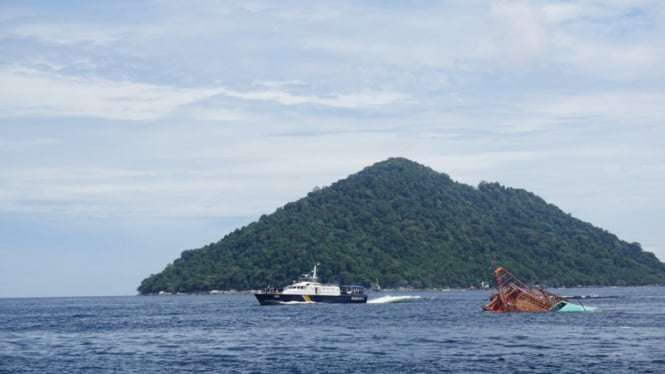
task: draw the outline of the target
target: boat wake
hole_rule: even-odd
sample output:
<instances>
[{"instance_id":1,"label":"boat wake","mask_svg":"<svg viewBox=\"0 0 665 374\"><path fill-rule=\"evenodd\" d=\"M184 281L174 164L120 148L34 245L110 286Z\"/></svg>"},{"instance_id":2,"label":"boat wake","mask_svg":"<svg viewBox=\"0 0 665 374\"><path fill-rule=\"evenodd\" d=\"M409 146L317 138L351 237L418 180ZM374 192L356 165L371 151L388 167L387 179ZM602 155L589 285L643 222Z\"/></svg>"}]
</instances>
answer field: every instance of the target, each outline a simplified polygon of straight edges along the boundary
<instances>
[{"instance_id":1,"label":"boat wake","mask_svg":"<svg viewBox=\"0 0 665 374\"><path fill-rule=\"evenodd\" d=\"M284 305L291 305L308 304L315 304L314 302L298 301L280 301L279 304Z\"/></svg>"},{"instance_id":2,"label":"boat wake","mask_svg":"<svg viewBox=\"0 0 665 374\"><path fill-rule=\"evenodd\" d=\"M417 300L419 300L422 298L419 296L393 296L388 295L374 299L371 299L366 302L368 303L375 304L392 303L405 302Z\"/></svg>"}]
</instances>

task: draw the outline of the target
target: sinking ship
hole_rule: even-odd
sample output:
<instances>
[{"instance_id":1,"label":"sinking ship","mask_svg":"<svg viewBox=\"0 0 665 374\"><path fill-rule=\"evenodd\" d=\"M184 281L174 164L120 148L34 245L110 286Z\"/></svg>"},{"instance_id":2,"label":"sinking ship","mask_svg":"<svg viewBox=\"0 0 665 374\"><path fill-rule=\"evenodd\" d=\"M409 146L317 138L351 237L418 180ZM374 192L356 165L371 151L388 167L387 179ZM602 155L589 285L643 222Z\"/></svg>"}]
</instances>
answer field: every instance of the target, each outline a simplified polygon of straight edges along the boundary
<instances>
[{"instance_id":1,"label":"sinking ship","mask_svg":"<svg viewBox=\"0 0 665 374\"><path fill-rule=\"evenodd\" d=\"M569 302L563 297L545 290L539 287L529 286L524 283L503 267L499 267L494 270L494 275L496 283L497 291L492 293L488 304L482 305L483 310L494 312L534 312L547 311L570 312L590 312L595 311L596 307L587 307Z\"/></svg>"}]
</instances>

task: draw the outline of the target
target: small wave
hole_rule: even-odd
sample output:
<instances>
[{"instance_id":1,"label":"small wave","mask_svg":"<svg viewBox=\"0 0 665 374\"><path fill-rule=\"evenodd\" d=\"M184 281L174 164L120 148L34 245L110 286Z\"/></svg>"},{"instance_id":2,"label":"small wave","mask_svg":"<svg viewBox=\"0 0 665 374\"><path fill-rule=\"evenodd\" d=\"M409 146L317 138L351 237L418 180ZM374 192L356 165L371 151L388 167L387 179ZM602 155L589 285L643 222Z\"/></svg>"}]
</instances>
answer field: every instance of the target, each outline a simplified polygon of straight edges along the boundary
<instances>
[{"instance_id":1,"label":"small wave","mask_svg":"<svg viewBox=\"0 0 665 374\"><path fill-rule=\"evenodd\" d=\"M617 296L607 295L603 295L591 294L589 295L580 295L566 296L567 299L593 299L620 298Z\"/></svg>"},{"instance_id":2,"label":"small wave","mask_svg":"<svg viewBox=\"0 0 665 374\"><path fill-rule=\"evenodd\" d=\"M366 302L369 303L391 303L404 302L418 300L422 298L419 296L393 296L387 295L385 296L374 299L371 299Z\"/></svg>"}]
</instances>

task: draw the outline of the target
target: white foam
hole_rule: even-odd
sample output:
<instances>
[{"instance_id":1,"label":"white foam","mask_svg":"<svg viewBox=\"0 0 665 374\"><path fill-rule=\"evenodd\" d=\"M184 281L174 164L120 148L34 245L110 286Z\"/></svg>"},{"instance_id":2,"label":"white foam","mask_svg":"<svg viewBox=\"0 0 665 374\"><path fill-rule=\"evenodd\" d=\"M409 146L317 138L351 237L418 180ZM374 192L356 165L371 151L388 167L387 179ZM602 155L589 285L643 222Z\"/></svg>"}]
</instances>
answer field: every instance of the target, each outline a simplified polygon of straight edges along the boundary
<instances>
[{"instance_id":1,"label":"white foam","mask_svg":"<svg viewBox=\"0 0 665 374\"><path fill-rule=\"evenodd\" d=\"M369 303L392 303L401 302L412 301L421 299L421 297L419 296L393 296L387 295L375 299L371 299L366 302Z\"/></svg>"}]
</instances>

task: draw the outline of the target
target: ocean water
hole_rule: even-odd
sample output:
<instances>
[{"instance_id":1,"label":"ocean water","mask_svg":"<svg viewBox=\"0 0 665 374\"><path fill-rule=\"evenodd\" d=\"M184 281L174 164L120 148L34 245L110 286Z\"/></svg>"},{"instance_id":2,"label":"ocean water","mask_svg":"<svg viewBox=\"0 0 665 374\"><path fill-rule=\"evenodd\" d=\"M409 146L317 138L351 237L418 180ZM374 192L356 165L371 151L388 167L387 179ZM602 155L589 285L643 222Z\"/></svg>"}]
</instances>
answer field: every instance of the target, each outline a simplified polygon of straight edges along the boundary
<instances>
[{"instance_id":1,"label":"ocean water","mask_svg":"<svg viewBox=\"0 0 665 374\"><path fill-rule=\"evenodd\" d=\"M229 373L448 373L474 372L523 373L665 373L665 287L641 287L637 288L578 288L553 291L565 296L583 296L574 301L599 308L595 313L482 313L480 305L488 300L490 291L371 292L369 304L303 304L261 307L252 295L50 298L0 299L0 373L162 373L191 372Z\"/></svg>"}]
</instances>

